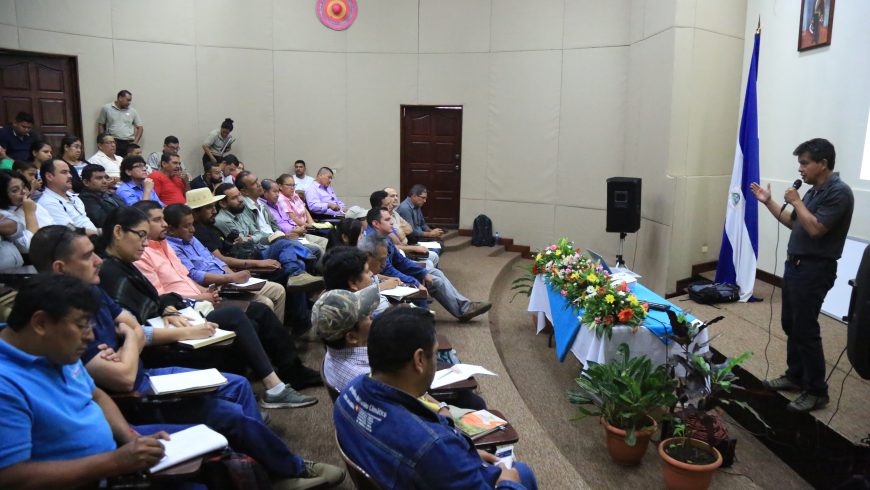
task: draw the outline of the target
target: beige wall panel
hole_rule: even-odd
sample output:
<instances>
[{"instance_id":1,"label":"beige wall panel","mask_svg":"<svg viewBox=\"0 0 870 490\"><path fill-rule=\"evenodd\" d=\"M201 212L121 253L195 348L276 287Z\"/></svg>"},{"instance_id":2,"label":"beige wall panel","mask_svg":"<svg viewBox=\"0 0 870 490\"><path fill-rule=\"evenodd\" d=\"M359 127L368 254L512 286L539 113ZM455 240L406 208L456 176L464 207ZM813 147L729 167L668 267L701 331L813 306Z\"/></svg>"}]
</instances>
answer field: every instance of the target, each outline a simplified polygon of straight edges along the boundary
<instances>
[{"instance_id":1,"label":"beige wall panel","mask_svg":"<svg viewBox=\"0 0 870 490\"><path fill-rule=\"evenodd\" d=\"M507 51L557 49L562 48L562 32L564 20L563 16L564 6L562 0L540 0L532 2L525 0L498 0L492 2L491 29L491 51Z\"/></svg>"},{"instance_id":2,"label":"beige wall panel","mask_svg":"<svg viewBox=\"0 0 870 490\"><path fill-rule=\"evenodd\" d=\"M346 53L298 52L275 52L275 118L277 153L277 174L291 170L293 162L299 158L306 161L309 172L313 175L320 166L346 168L347 146L347 90Z\"/></svg>"},{"instance_id":3,"label":"beige wall panel","mask_svg":"<svg viewBox=\"0 0 870 490\"><path fill-rule=\"evenodd\" d=\"M195 0L150 0L146 1L128 0L111 0L111 16L115 39L121 39L193 45L196 41L196 25L198 11L195 10Z\"/></svg>"},{"instance_id":4,"label":"beige wall panel","mask_svg":"<svg viewBox=\"0 0 870 490\"><path fill-rule=\"evenodd\" d=\"M691 177L676 179L678 201L675 211L668 285L670 292L675 281L691 275L691 265L718 259L726 210L726 201L731 175L708 177ZM707 245L707 253L702 252L702 247Z\"/></svg>"},{"instance_id":5,"label":"beige wall panel","mask_svg":"<svg viewBox=\"0 0 870 490\"><path fill-rule=\"evenodd\" d=\"M576 246L585 250L590 249L600 253L610 265L614 264L619 242L619 234L606 233L606 209L591 209L556 205L556 209L554 231L554 239L565 237L574 241ZM636 234L630 234L626 239L626 254L629 267L634 266L631 262L636 244Z\"/></svg>"},{"instance_id":6,"label":"beige wall panel","mask_svg":"<svg viewBox=\"0 0 870 490\"><path fill-rule=\"evenodd\" d=\"M534 249L540 248L554 242L554 206L550 204L539 204L491 200L486 202L485 212L493 221L493 232L498 232L501 237L514 239L514 243L521 245L528 245Z\"/></svg>"},{"instance_id":7,"label":"beige wall panel","mask_svg":"<svg viewBox=\"0 0 870 490\"><path fill-rule=\"evenodd\" d=\"M459 227L462 229L472 229L474 219L480 214L485 214L486 205L486 201L482 199L468 198L460 198L460 222Z\"/></svg>"},{"instance_id":8,"label":"beige wall panel","mask_svg":"<svg viewBox=\"0 0 870 490\"><path fill-rule=\"evenodd\" d=\"M286 1L278 0L273 3L273 25L274 49L282 50L326 51L345 52L347 47L347 31L335 31L323 25L316 15L316 2L300 1Z\"/></svg>"},{"instance_id":9,"label":"beige wall panel","mask_svg":"<svg viewBox=\"0 0 870 490\"><path fill-rule=\"evenodd\" d=\"M565 3L564 35L563 48L570 48L625 45L629 43L631 22L631 0L612 0L605 2L597 0L572 0Z\"/></svg>"},{"instance_id":10,"label":"beige wall panel","mask_svg":"<svg viewBox=\"0 0 870 490\"><path fill-rule=\"evenodd\" d=\"M15 25L0 24L0 48L11 49L19 49L18 29Z\"/></svg>"},{"instance_id":11,"label":"beige wall panel","mask_svg":"<svg viewBox=\"0 0 870 490\"><path fill-rule=\"evenodd\" d=\"M113 101L119 89L114 81L113 42L109 39L48 32L21 28L18 33L21 50L77 56L80 97L82 112L83 135L86 154L88 157L95 152L96 119L103 104Z\"/></svg>"},{"instance_id":12,"label":"beige wall panel","mask_svg":"<svg viewBox=\"0 0 870 490\"><path fill-rule=\"evenodd\" d=\"M197 99L193 96L197 91L195 47L188 46L115 40L114 44L115 58L115 82L118 89L127 89L133 93L133 105L138 111L144 122L145 131L140 143L146 155L152 152L161 150L164 137L171 134L179 138L181 145L181 157L188 171L197 176L201 171L200 159L202 154L200 147L204 135L198 132Z\"/></svg>"},{"instance_id":13,"label":"beige wall panel","mask_svg":"<svg viewBox=\"0 0 870 490\"><path fill-rule=\"evenodd\" d=\"M420 53L442 53L487 52L490 47L490 0L420 0Z\"/></svg>"},{"instance_id":14,"label":"beige wall panel","mask_svg":"<svg viewBox=\"0 0 870 490\"><path fill-rule=\"evenodd\" d=\"M337 178L336 186L348 194L367 196L375 190L380 189L389 183L398 184L400 171L400 105L417 103L417 55L391 54L348 54L348 160L342 176Z\"/></svg>"},{"instance_id":15,"label":"beige wall panel","mask_svg":"<svg viewBox=\"0 0 870 490\"><path fill-rule=\"evenodd\" d=\"M461 196L471 198L484 198L486 190L488 112L488 84L490 55L485 53L471 53L467 54L420 54L419 59L420 69L419 80L420 104L463 104L462 164Z\"/></svg>"},{"instance_id":16,"label":"beige wall panel","mask_svg":"<svg viewBox=\"0 0 870 490\"><path fill-rule=\"evenodd\" d=\"M604 184L607 177L622 175L625 157L624 148L625 102L627 83L629 47L612 48L566 50L563 54L563 67L559 129L558 179L555 186L558 204L602 209L606 204L606 188Z\"/></svg>"},{"instance_id":17,"label":"beige wall panel","mask_svg":"<svg viewBox=\"0 0 870 490\"><path fill-rule=\"evenodd\" d=\"M644 38L650 37L663 31L676 26L688 27L693 26L695 13L695 6L696 0L646 0L644 8Z\"/></svg>"},{"instance_id":18,"label":"beige wall panel","mask_svg":"<svg viewBox=\"0 0 870 490\"><path fill-rule=\"evenodd\" d=\"M418 53L418 3L405 0L377 0L362 3L359 13L354 24L348 31L348 39L347 48L348 52L391 53Z\"/></svg>"},{"instance_id":19,"label":"beige wall panel","mask_svg":"<svg viewBox=\"0 0 870 490\"><path fill-rule=\"evenodd\" d=\"M15 2L15 0L0 0L0 23L8 25L17 25Z\"/></svg>"},{"instance_id":20,"label":"beige wall panel","mask_svg":"<svg viewBox=\"0 0 870 490\"><path fill-rule=\"evenodd\" d=\"M743 40L698 29L694 33L691 74L689 78L691 85L688 124L688 142L686 162L686 175L718 175L729 174L733 166L734 152L742 102L739 98L741 81L738 74L742 63ZM736 136L732 141L728 135Z\"/></svg>"},{"instance_id":21,"label":"beige wall panel","mask_svg":"<svg viewBox=\"0 0 870 490\"><path fill-rule=\"evenodd\" d=\"M557 51L494 53L491 59L490 82L488 154L487 179L487 198L528 202L555 203L554 184L557 178L556 171L560 93L561 52Z\"/></svg>"},{"instance_id":22,"label":"beige wall panel","mask_svg":"<svg viewBox=\"0 0 870 490\"><path fill-rule=\"evenodd\" d=\"M670 86L666 88L671 105L670 110L670 118L666 124L669 131L669 153L666 168L667 173L674 176L680 176L687 175L687 148L689 144L689 118L693 93L704 90L703 87L693 86L691 77L693 72L693 48L696 29L679 27L663 33L662 38L672 42L673 65L669 74L670 80Z\"/></svg>"},{"instance_id":23,"label":"beige wall panel","mask_svg":"<svg viewBox=\"0 0 870 490\"><path fill-rule=\"evenodd\" d=\"M271 50L273 46L273 0L247 0L242 2L234 0L196 0L196 40L198 45L222 47L265 49ZM234 65L220 65L225 69L236 69Z\"/></svg>"},{"instance_id":24,"label":"beige wall panel","mask_svg":"<svg viewBox=\"0 0 870 490\"><path fill-rule=\"evenodd\" d=\"M727 1L713 0L696 0L695 25L697 28L711 31L734 37L743 38L746 19L747 5L746 0L731 0Z\"/></svg>"},{"instance_id":25,"label":"beige wall panel","mask_svg":"<svg viewBox=\"0 0 870 490\"><path fill-rule=\"evenodd\" d=\"M666 172L670 158L670 126L672 106L671 96L674 65L673 45L674 41L674 29L630 46L626 128L626 153L624 176L643 178L642 203L642 216L661 223L670 224L673 211L673 183Z\"/></svg>"},{"instance_id":26,"label":"beige wall panel","mask_svg":"<svg viewBox=\"0 0 870 490\"><path fill-rule=\"evenodd\" d=\"M646 0L630 0L628 23L629 21L629 34L630 42L633 43L640 41L644 38L644 21Z\"/></svg>"},{"instance_id":27,"label":"beige wall panel","mask_svg":"<svg viewBox=\"0 0 870 490\"><path fill-rule=\"evenodd\" d=\"M208 132L219 127L224 118L229 117L235 121L234 135L237 139L233 146L233 152L246 164L246 168L262 175L273 175L276 169L275 160L274 107L273 52L261 50L203 47L196 47L198 90L197 94L198 110L198 133L203 140Z\"/></svg>"},{"instance_id":28,"label":"beige wall panel","mask_svg":"<svg viewBox=\"0 0 870 490\"><path fill-rule=\"evenodd\" d=\"M106 37L112 37L113 30L121 26L113 27L109 0L84 0L76 1L38 0L17 0L15 7L18 25L22 27L91 36Z\"/></svg>"},{"instance_id":29,"label":"beige wall panel","mask_svg":"<svg viewBox=\"0 0 870 490\"><path fill-rule=\"evenodd\" d=\"M663 294L674 288L674 284L669 282L667 277L670 249L672 242L672 230L671 226L652 221L644 218L636 238L637 242L636 263L632 270L643 276L641 280L645 286L658 293ZM631 250L632 258L636 253L626 244L626 257ZM625 260L629 262L630 258Z\"/></svg>"}]
</instances>

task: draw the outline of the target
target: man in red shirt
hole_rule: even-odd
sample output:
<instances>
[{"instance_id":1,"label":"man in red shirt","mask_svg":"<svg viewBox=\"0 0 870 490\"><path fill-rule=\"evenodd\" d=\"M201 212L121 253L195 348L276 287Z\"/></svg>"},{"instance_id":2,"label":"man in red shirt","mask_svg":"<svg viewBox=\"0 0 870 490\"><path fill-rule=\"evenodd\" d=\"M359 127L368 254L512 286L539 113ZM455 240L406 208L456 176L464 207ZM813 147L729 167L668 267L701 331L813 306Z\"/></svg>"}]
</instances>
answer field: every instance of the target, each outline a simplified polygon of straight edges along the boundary
<instances>
[{"instance_id":1,"label":"man in red shirt","mask_svg":"<svg viewBox=\"0 0 870 490\"><path fill-rule=\"evenodd\" d=\"M157 194L160 200L166 205L179 203L180 204L186 204L185 193L187 190L187 184L180 175L181 165L179 156L175 153L168 153L164 152L161 156L160 163L160 170L151 173L149 176L154 182L154 190Z\"/></svg>"}]
</instances>

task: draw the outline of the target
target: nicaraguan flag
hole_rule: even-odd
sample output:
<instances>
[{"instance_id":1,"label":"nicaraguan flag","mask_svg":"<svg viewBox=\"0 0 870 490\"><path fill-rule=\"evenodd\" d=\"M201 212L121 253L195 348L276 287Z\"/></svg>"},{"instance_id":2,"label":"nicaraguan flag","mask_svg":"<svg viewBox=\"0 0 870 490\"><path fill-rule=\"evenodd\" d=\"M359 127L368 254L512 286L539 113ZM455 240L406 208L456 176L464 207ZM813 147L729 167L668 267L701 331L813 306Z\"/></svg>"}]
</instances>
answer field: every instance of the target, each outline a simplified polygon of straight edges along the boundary
<instances>
[{"instance_id":1,"label":"nicaraguan flag","mask_svg":"<svg viewBox=\"0 0 870 490\"><path fill-rule=\"evenodd\" d=\"M745 302L751 298L755 281L758 250L758 207L750 189L750 183L759 182L759 150L756 83L760 38L760 33L756 33L747 83L731 181L729 191L723 237L715 278L715 282L734 283L740 287L740 301Z\"/></svg>"}]
</instances>

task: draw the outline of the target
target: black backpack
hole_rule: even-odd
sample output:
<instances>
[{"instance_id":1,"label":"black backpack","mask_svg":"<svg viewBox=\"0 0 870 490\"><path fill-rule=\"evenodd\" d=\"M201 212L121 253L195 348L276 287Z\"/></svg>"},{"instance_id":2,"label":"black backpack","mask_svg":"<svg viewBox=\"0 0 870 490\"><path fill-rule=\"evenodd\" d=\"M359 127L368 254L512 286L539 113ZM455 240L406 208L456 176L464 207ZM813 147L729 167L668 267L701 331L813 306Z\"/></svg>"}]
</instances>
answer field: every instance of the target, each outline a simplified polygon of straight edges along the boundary
<instances>
[{"instance_id":1,"label":"black backpack","mask_svg":"<svg viewBox=\"0 0 870 490\"><path fill-rule=\"evenodd\" d=\"M485 246L491 246L495 245L495 237L493 236L492 221L488 216L481 214L476 217L473 223L473 227L471 244L478 247Z\"/></svg>"},{"instance_id":2,"label":"black backpack","mask_svg":"<svg viewBox=\"0 0 870 490\"><path fill-rule=\"evenodd\" d=\"M701 304L710 304L732 302L738 301L740 297L739 287L735 284L729 283L717 283L701 281L689 284L687 291L690 299Z\"/></svg>"}]
</instances>

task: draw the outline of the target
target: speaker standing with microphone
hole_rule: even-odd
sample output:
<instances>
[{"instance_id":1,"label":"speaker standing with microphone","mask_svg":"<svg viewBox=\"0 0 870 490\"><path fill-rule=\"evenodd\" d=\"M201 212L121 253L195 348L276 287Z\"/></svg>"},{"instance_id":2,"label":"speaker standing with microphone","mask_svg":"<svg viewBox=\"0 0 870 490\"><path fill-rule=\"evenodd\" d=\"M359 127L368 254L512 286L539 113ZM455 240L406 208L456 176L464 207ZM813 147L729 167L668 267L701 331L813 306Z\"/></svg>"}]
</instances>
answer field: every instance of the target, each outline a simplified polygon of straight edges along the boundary
<instances>
[{"instance_id":1,"label":"speaker standing with microphone","mask_svg":"<svg viewBox=\"0 0 870 490\"><path fill-rule=\"evenodd\" d=\"M780 391L800 391L801 395L787 406L790 411L806 412L824 407L828 402L828 388L825 380L826 368L818 319L824 299L836 279L837 260L842 253L851 221L854 205L854 198L850 187L833 172L835 161L835 150L833 145L825 139L817 138L801 143L792 154L798 157L799 171L803 181L811 186L802 199L798 193L802 181L798 180L786 190L782 206L771 197L770 185L765 189L757 183L751 183L751 189L757 200L763 204L779 222L791 229L783 278L781 323L787 338L787 369L783 376L763 381L767 388ZM784 212L787 205L794 207L791 213Z\"/></svg>"}]
</instances>

